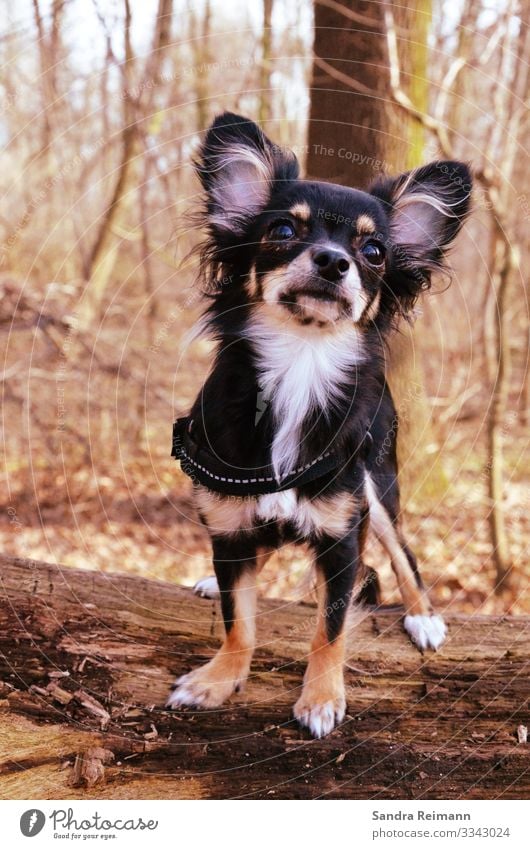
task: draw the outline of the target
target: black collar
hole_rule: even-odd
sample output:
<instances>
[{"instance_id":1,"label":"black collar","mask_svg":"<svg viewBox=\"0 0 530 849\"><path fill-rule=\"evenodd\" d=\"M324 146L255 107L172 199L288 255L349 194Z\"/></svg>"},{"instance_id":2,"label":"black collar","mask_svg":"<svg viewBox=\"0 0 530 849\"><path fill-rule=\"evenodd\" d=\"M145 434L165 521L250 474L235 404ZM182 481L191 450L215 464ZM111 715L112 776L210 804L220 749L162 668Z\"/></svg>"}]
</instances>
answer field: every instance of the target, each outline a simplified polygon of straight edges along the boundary
<instances>
[{"instance_id":1,"label":"black collar","mask_svg":"<svg viewBox=\"0 0 530 849\"><path fill-rule=\"evenodd\" d=\"M344 457L330 450L303 466L290 472L279 481L275 478L273 468L269 465L246 472L235 470L233 466L222 461L208 448L198 444L190 434L192 419L188 416L175 420L173 427L173 436L171 456L180 461L182 470L196 483L201 484L211 490L228 495L236 495L241 497L274 493L301 486L318 479L344 464ZM366 436L354 453L366 446L367 440L371 441L371 436L368 431Z\"/></svg>"}]
</instances>

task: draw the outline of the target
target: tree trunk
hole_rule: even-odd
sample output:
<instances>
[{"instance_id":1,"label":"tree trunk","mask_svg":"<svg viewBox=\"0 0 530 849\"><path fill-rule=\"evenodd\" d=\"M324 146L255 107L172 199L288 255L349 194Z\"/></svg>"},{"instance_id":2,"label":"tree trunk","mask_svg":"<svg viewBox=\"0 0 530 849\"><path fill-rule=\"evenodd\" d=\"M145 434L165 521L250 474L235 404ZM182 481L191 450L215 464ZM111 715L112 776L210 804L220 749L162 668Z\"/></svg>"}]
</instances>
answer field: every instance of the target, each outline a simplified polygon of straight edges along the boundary
<instances>
[{"instance_id":1,"label":"tree trunk","mask_svg":"<svg viewBox=\"0 0 530 849\"><path fill-rule=\"evenodd\" d=\"M504 505L504 468L503 441L517 418L516 411L507 411L510 388L511 364L510 340L511 334L509 311L515 272L519 269L520 251L516 239L518 228L515 218L519 214L510 207L510 182L513 178L517 146L510 141L505 143L499 161L503 176L503 182L499 189L488 184L485 188L489 203L492 226L493 259L492 268L493 292L495 296L494 312L492 317L493 333L485 333L485 339L489 347L488 358L493 365L492 374L493 383L487 427L488 437L488 472L489 522L496 579L495 592L513 598L513 564L506 529ZM530 12L530 0L524 0L520 6L520 27L515 48L516 57L509 82L503 91L505 98L505 123L520 111L528 92L529 69L526 59L530 42L530 31L528 27L528 16ZM512 133L516 140L521 133L521 120L509 125L508 137Z\"/></svg>"},{"instance_id":2,"label":"tree trunk","mask_svg":"<svg viewBox=\"0 0 530 849\"><path fill-rule=\"evenodd\" d=\"M386 51L382 19L372 2L358 2L350 17L337 10L334 4L315 2L315 35L307 168L308 178L328 179L343 185L364 188L372 181L383 164L387 150L388 113L385 98L387 71ZM352 82L356 83L356 90L352 90Z\"/></svg>"},{"instance_id":3,"label":"tree trunk","mask_svg":"<svg viewBox=\"0 0 530 849\"><path fill-rule=\"evenodd\" d=\"M199 10L192 16L193 34L193 49L196 84L196 97L197 131L202 132L207 128L211 117L211 108L208 98L210 91L209 84L210 78L209 65L212 61L212 55L210 42L211 28L211 5L210 0L206 0L203 11Z\"/></svg>"},{"instance_id":4,"label":"tree trunk","mask_svg":"<svg viewBox=\"0 0 530 849\"><path fill-rule=\"evenodd\" d=\"M518 407L520 424L528 426L530 423L530 364L529 360L530 344L530 317L526 312L522 319L524 327L524 332L522 345L523 359L524 364L523 369ZM527 283L526 289L527 297L527 303L530 299L530 287Z\"/></svg>"},{"instance_id":5,"label":"tree trunk","mask_svg":"<svg viewBox=\"0 0 530 849\"><path fill-rule=\"evenodd\" d=\"M177 798L390 798L394 799L527 798L530 791L527 745L518 744L517 729L526 719L529 617L448 616L449 638L441 651L423 656L409 643L396 612L367 613L349 637L346 675L348 711L345 721L326 739L314 741L291 720L292 706L299 693L316 613L314 605L261 600L258 611L258 647L247 689L218 710L168 712L162 708L172 679L212 656L222 637L222 620L218 603L198 599L187 589L130 576L84 571L2 556L2 588L0 596L0 797L4 799Z\"/></svg>"},{"instance_id":6,"label":"tree trunk","mask_svg":"<svg viewBox=\"0 0 530 849\"><path fill-rule=\"evenodd\" d=\"M489 459L487 467L489 508L488 513L494 562L496 571L496 582L495 589L498 595L512 590L512 564L505 524L504 509L504 468L503 447L504 437L509 429L509 424L506 420L507 397L509 392L511 367L510 358L510 337L508 319L509 297L513 273L518 264L518 258L516 252L504 235L502 225L495 223L496 231L494 235L495 257L492 274L496 296L493 335L488 338L488 342L491 347L489 358L494 362L495 370L487 426ZM511 417L512 427L517 417L514 411Z\"/></svg>"},{"instance_id":7,"label":"tree trunk","mask_svg":"<svg viewBox=\"0 0 530 849\"><path fill-rule=\"evenodd\" d=\"M315 55L312 87L307 170L310 177L330 180L357 188L366 188L383 170L395 173L420 165L423 157L424 129L416 122L396 109L389 99L389 67L382 11L373 3L355 3L355 11L333 3L321 3L317 1L315 7ZM405 500L412 496L423 501L431 495L438 500L446 482L440 458L431 452L426 474L425 449L433 441L429 406L425 392L419 337L410 326L404 325L391 341L387 369L389 382L399 416L398 450L401 472L400 478ZM394 6L404 84L420 109L427 109L427 42L430 19L430 0L417 0L406 5Z\"/></svg>"},{"instance_id":8,"label":"tree trunk","mask_svg":"<svg viewBox=\"0 0 530 849\"><path fill-rule=\"evenodd\" d=\"M263 20L262 51L260 73L260 91L258 117L260 124L265 125L270 119L273 111L271 107L271 102L273 93L271 83L272 59L272 24L273 0L263 0Z\"/></svg>"}]
</instances>

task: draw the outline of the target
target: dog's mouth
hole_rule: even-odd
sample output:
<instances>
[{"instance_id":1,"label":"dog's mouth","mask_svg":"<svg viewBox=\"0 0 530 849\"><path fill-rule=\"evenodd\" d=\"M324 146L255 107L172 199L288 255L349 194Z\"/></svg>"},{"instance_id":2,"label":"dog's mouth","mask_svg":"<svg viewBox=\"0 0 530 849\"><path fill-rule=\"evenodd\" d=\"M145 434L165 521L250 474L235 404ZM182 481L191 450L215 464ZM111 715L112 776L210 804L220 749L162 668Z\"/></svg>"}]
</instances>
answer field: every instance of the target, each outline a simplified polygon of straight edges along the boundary
<instances>
[{"instance_id":1,"label":"dog's mouth","mask_svg":"<svg viewBox=\"0 0 530 849\"><path fill-rule=\"evenodd\" d=\"M311 287L307 287L299 290L295 295L295 298L297 295L304 296L314 298L317 300L328 302L337 302L339 299L336 292L330 292L323 290Z\"/></svg>"},{"instance_id":2,"label":"dog's mouth","mask_svg":"<svg viewBox=\"0 0 530 849\"><path fill-rule=\"evenodd\" d=\"M281 294L278 302L300 321L307 324L314 322L320 325L335 321L345 317L351 316L351 305L339 290L337 286L324 281L320 283L306 283L302 285L290 288Z\"/></svg>"}]
</instances>

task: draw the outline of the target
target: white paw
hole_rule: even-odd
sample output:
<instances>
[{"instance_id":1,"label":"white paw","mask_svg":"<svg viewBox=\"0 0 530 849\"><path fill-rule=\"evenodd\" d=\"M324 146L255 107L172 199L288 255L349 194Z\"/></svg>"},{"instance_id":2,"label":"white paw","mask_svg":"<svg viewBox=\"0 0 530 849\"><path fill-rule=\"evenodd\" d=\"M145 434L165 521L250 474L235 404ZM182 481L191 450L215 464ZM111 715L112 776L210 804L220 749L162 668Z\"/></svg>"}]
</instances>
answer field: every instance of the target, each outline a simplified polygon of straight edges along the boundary
<instances>
[{"instance_id":1,"label":"white paw","mask_svg":"<svg viewBox=\"0 0 530 849\"><path fill-rule=\"evenodd\" d=\"M294 708L294 716L302 726L307 727L311 732L313 736L320 739L328 734L332 731L336 724L341 722L344 717L346 709L346 702L344 698L339 698L334 700L330 700L321 704L312 705L304 703L301 698Z\"/></svg>"},{"instance_id":2,"label":"white paw","mask_svg":"<svg viewBox=\"0 0 530 849\"><path fill-rule=\"evenodd\" d=\"M198 581L193 588L193 593L203 598L212 599L220 599L220 593L217 580L215 576L208 576Z\"/></svg>"},{"instance_id":3,"label":"white paw","mask_svg":"<svg viewBox=\"0 0 530 849\"><path fill-rule=\"evenodd\" d=\"M169 695L166 702L166 708L173 709L186 706L210 708L219 706L227 699L238 686L238 682L231 679L221 679L217 681L210 675L212 668L208 664L177 679L173 690Z\"/></svg>"},{"instance_id":4,"label":"white paw","mask_svg":"<svg viewBox=\"0 0 530 849\"><path fill-rule=\"evenodd\" d=\"M175 681L175 689L169 695L165 704L166 708L173 709L184 706L201 706L205 700L207 695L206 691L202 691L190 684L188 687L186 684L186 676L183 676Z\"/></svg>"},{"instance_id":5,"label":"white paw","mask_svg":"<svg viewBox=\"0 0 530 849\"><path fill-rule=\"evenodd\" d=\"M166 702L166 707L172 709L185 706L209 708L216 707L222 704L231 696L233 692L241 690L245 683L248 674L250 662L234 664L233 658L228 654L219 652L213 659L203 666L195 669L177 679L173 690L169 695Z\"/></svg>"},{"instance_id":6,"label":"white paw","mask_svg":"<svg viewBox=\"0 0 530 849\"><path fill-rule=\"evenodd\" d=\"M447 628L441 616L437 615L406 615L404 621L404 627L411 639L419 649L423 651L428 648L436 650L441 646L445 639L447 632Z\"/></svg>"}]
</instances>

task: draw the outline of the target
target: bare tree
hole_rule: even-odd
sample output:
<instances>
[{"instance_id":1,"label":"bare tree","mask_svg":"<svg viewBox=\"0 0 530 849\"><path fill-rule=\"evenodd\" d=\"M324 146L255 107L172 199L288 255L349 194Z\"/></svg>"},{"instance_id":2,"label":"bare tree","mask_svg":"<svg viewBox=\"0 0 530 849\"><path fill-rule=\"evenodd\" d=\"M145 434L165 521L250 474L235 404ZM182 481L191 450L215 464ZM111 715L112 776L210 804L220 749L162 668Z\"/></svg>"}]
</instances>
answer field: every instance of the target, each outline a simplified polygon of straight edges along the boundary
<instances>
[{"instance_id":1,"label":"bare tree","mask_svg":"<svg viewBox=\"0 0 530 849\"><path fill-rule=\"evenodd\" d=\"M38 0L32 0L34 20L38 35L38 43L40 70L40 80L42 95L42 123L43 129L41 146L38 157L44 157L49 153L53 134L52 115L56 108L56 102L58 97L57 80L57 72L61 59L60 43L61 33L61 27L65 4L64 0L53 0L51 10L51 20L49 31L46 30Z\"/></svg>"},{"instance_id":2,"label":"bare tree","mask_svg":"<svg viewBox=\"0 0 530 849\"><path fill-rule=\"evenodd\" d=\"M149 86L138 85L139 95L135 91L135 60L131 40L132 15L129 0L124 0L124 61L122 65L123 100L123 124L121 132L121 156L112 197L103 216L88 260L86 272L87 282L84 297L79 309L79 330L87 329L96 316L115 263L119 243L114 229L130 188L130 179L136 155L139 151L139 134L142 112L145 102L142 96L143 90L151 91L158 78L160 64L170 36L172 9L172 0L159 0L152 52L145 73L150 75Z\"/></svg>"},{"instance_id":3,"label":"bare tree","mask_svg":"<svg viewBox=\"0 0 530 849\"><path fill-rule=\"evenodd\" d=\"M500 111L499 120L492 122L482 165L475 170L475 175L486 196L492 230L491 275L495 301L493 332L487 334L493 382L488 417L488 454L487 471L489 506L488 514L490 526L493 558L496 570L496 589L499 593L510 589L513 567L507 538L503 508L504 474L503 447L510 379L510 358L508 310L514 278L519 269L520 250L514 239L513 217L509 210L510 183L523 117L528 107L524 100L528 89L528 64L524 59L528 43L528 28L526 23L530 10L530 2L524 0L519 9L519 33L515 52L496 85L494 96ZM455 158L455 152L444 109L456 70L465 67L465 57L455 56L443 86L438 104L432 115L417 106L402 88L395 23L391 5L387 2L385 13L391 72L391 89L395 101L407 115L432 133L442 154L448 158ZM510 51L510 28L506 27L505 42L501 48L503 57Z\"/></svg>"}]
</instances>

